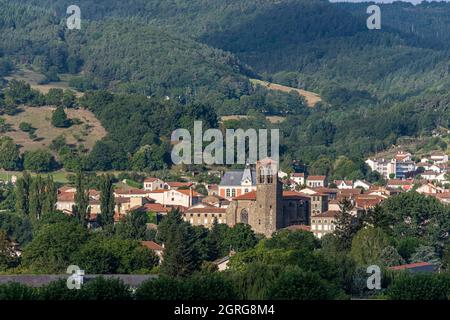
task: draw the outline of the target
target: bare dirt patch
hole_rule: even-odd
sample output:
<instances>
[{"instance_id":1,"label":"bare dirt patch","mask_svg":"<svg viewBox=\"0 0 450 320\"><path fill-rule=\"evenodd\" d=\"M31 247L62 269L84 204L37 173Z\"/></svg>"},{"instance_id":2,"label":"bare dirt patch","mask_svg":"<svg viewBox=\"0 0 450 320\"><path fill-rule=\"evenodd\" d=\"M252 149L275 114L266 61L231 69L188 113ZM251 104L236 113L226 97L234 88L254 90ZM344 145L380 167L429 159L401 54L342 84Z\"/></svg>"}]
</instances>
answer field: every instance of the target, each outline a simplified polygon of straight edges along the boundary
<instances>
[{"instance_id":1,"label":"bare dirt patch","mask_svg":"<svg viewBox=\"0 0 450 320\"><path fill-rule=\"evenodd\" d=\"M317 94L312 92L301 89L286 86L278 84L276 84L265 81L255 79L251 79L251 82L255 85L260 85L270 90L274 90L284 92L289 92L293 91L298 93L299 95L304 97L309 107L314 107L318 102L322 101L321 97Z\"/></svg>"}]
</instances>

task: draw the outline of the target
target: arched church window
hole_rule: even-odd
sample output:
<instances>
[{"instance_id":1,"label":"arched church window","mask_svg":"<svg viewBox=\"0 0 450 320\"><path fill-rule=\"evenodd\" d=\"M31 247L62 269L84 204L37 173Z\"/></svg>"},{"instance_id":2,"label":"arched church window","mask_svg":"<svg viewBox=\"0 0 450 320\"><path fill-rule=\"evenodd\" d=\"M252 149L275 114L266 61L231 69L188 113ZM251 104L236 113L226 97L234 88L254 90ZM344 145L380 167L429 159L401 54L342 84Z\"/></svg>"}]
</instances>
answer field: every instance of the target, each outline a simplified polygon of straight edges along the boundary
<instances>
[{"instance_id":1,"label":"arched church window","mask_svg":"<svg viewBox=\"0 0 450 320\"><path fill-rule=\"evenodd\" d=\"M246 224L248 224L248 211L245 209L244 208L241 212L240 217L240 222Z\"/></svg>"}]
</instances>

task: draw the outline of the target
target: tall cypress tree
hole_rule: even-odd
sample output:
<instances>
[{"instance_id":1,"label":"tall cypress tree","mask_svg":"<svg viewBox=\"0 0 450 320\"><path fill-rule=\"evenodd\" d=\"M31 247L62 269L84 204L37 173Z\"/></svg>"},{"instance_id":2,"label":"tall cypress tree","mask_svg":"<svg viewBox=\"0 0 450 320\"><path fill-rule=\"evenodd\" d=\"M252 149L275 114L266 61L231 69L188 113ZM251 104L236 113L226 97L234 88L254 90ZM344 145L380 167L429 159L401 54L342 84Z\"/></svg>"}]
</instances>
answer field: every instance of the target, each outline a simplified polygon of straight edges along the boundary
<instances>
[{"instance_id":1,"label":"tall cypress tree","mask_svg":"<svg viewBox=\"0 0 450 320\"><path fill-rule=\"evenodd\" d=\"M101 180L100 191L100 204L101 214L99 223L103 226L111 226L114 224L115 202L113 186L113 180L111 175L107 174L102 176Z\"/></svg>"},{"instance_id":2,"label":"tall cypress tree","mask_svg":"<svg viewBox=\"0 0 450 320\"><path fill-rule=\"evenodd\" d=\"M89 202L89 190L85 180L86 180L84 174L80 171L78 171L76 177L76 185L75 204L72 211L74 215L80 223L86 226L90 215Z\"/></svg>"},{"instance_id":3,"label":"tall cypress tree","mask_svg":"<svg viewBox=\"0 0 450 320\"><path fill-rule=\"evenodd\" d=\"M30 174L26 171L24 171L22 177L18 179L16 185L15 189L16 205L15 203L16 212L23 215L29 215L29 198L31 183L31 178Z\"/></svg>"},{"instance_id":4,"label":"tall cypress tree","mask_svg":"<svg viewBox=\"0 0 450 320\"><path fill-rule=\"evenodd\" d=\"M168 215L161 224L161 234L159 234L160 239L164 239L165 248L161 270L162 274L172 277L187 277L199 269L201 261L200 261L198 253L195 248L195 233L192 226L189 223L182 221L180 211L176 210L169 213Z\"/></svg>"},{"instance_id":5,"label":"tall cypress tree","mask_svg":"<svg viewBox=\"0 0 450 320\"><path fill-rule=\"evenodd\" d=\"M342 250L348 250L351 248L352 240L355 235L359 229L359 225L357 221L356 217L352 216L351 211L354 207L352 203L349 199L345 198L339 203L340 209L339 213L336 216L335 229L334 233L337 238L339 247Z\"/></svg>"},{"instance_id":6,"label":"tall cypress tree","mask_svg":"<svg viewBox=\"0 0 450 320\"><path fill-rule=\"evenodd\" d=\"M50 213L55 211L56 207L57 197L57 189L52 177L49 175L46 180L44 186L44 199L42 207L42 214Z\"/></svg>"},{"instance_id":7,"label":"tall cypress tree","mask_svg":"<svg viewBox=\"0 0 450 320\"><path fill-rule=\"evenodd\" d=\"M46 196L44 188L44 181L39 174L36 178L34 178L31 184L29 198L29 212L30 218L34 221L39 220L41 217L44 200Z\"/></svg>"}]
</instances>

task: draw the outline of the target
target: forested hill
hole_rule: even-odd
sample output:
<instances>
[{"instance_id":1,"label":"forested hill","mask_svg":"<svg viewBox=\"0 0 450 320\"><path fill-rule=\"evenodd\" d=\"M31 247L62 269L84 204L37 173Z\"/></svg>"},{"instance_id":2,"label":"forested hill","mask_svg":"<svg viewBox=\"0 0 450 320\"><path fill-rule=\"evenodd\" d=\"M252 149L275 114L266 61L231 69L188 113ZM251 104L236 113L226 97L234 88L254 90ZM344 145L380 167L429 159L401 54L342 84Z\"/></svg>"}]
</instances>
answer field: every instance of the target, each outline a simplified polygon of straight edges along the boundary
<instances>
[{"instance_id":1,"label":"forested hill","mask_svg":"<svg viewBox=\"0 0 450 320\"><path fill-rule=\"evenodd\" d=\"M94 1L81 0L77 3L82 9L83 18L101 20L107 17L138 17L157 28L191 38L197 41L232 53L268 80L325 94L331 89L337 87L366 92L379 98L398 99L420 94L425 90L436 89L443 91L449 88L447 73L449 56L450 4L444 3L424 4L417 6L405 3L399 3L382 5L382 30L376 31L366 30L367 4L352 4L330 3L325 0L195 0L185 1L163 0L131 0L127 1L107 0ZM35 0L20 1L55 10L58 16L65 16L66 1Z\"/></svg>"},{"instance_id":2,"label":"forested hill","mask_svg":"<svg viewBox=\"0 0 450 320\"><path fill-rule=\"evenodd\" d=\"M10 73L14 66L32 68L50 77L63 73L71 76L70 85L91 97L85 103L102 122L110 135L93 151L106 156L103 164L120 163L120 169L132 167L125 160L147 144L163 146L170 131L180 124L187 126L194 119L213 119L221 115L251 115L250 120L232 123L236 127L270 127L263 115L282 115L286 121L276 126L282 128L283 140L282 152L286 163L294 159L310 164L323 156L333 160L342 155L351 156L355 162L362 163L362 157L391 146L402 136L429 136L437 126L448 128L449 112L448 105L450 45L450 4L425 4L417 6L406 4L382 5L382 30L368 30L366 24L368 4L334 4L321 0L77 0L82 16L82 30L68 31L65 20L68 3L64 0L0 0L0 77ZM252 78L316 92L323 98L314 108L308 108L303 98L295 93L279 92L251 85ZM152 139L142 139L142 133L151 132ZM118 169L95 164L94 169ZM190 110L184 117L177 110ZM121 154L119 162L109 158ZM106 152L102 145L115 148ZM160 169L163 156L157 156ZM0 115L3 99L0 94ZM352 171L361 173L361 166ZM192 112L196 108L205 114Z\"/></svg>"}]
</instances>

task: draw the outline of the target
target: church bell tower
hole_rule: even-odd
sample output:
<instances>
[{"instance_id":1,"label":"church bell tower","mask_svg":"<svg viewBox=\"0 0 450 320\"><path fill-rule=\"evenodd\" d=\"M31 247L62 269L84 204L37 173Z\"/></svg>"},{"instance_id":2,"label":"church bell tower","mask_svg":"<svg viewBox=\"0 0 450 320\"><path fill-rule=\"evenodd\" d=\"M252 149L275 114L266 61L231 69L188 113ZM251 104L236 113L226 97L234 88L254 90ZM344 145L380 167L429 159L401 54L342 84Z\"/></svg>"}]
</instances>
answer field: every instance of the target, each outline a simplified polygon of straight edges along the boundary
<instances>
[{"instance_id":1,"label":"church bell tower","mask_svg":"<svg viewBox=\"0 0 450 320\"><path fill-rule=\"evenodd\" d=\"M256 167L257 182L256 197L256 203L254 225L254 229L256 233L261 233L269 237L278 229L282 227L282 185L278 178L278 166L277 162L269 158L267 158L257 162Z\"/></svg>"}]
</instances>

